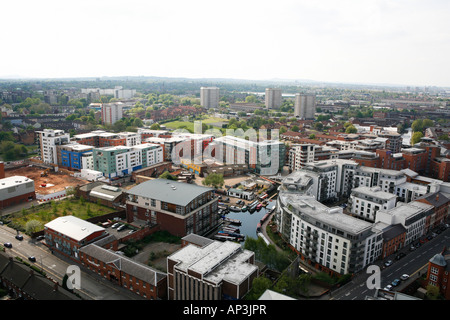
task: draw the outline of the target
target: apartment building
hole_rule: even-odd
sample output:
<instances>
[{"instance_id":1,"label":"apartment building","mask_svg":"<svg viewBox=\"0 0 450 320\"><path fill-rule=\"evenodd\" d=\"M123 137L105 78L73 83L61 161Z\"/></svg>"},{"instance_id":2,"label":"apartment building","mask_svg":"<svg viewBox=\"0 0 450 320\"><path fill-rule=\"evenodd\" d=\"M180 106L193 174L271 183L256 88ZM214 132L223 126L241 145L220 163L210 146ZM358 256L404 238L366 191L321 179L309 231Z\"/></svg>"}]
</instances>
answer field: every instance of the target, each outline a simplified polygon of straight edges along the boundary
<instances>
[{"instance_id":1,"label":"apartment building","mask_svg":"<svg viewBox=\"0 0 450 320\"><path fill-rule=\"evenodd\" d=\"M130 174L134 171L150 166L157 163L163 162L163 150L159 145L146 143L130 147L120 146L97 148L93 148L93 156L94 170L102 172L105 177L111 178L118 177Z\"/></svg>"},{"instance_id":2,"label":"apartment building","mask_svg":"<svg viewBox=\"0 0 450 320\"><path fill-rule=\"evenodd\" d=\"M88 169L88 168L83 167L83 163L82 159L84 153L92 152L93 148L94 147L86 145L78 144L67 144L63 145L57 146L59 158L58 159L58 165L64 168L71 170L75 170Z\"/></svg>"},{"instance_id":3,"label":"apartment building","mask_svg":"<svg viewBox=\"0 0 450 320\"><path fill-rule=\"evenodd\" d=\"M212 108L218 108L219 104L219 95L220 89L216 87L201 87L200 90L200 100L201 106L207 109Z\"/></svg>"},{"instance_id":4,"label":"apartment building","mask_svg":"<svg viewBox=\"0 0 450 320\"><path fill-rule=\"evenodd\" d=\"M64 130L45 129L42 131L36 131L41 159L44 163L51 164L58 164L58 153L57 146L59 145L68 144L70 141L70 134L64 132Z\"/></svg>"},{"instance_id":5,"label":"apartment building","mask_svg":"<svg viewBox=\"0 0 450 320\"><path fill-rule=\"evenodd\" d=\"M191 233L202 235L215 228L219 224L218 205L218 199L214 197L213 190L215 189L190 184L162 179L154 179L142 183L134 187L127 191L127 221L131 222L135 220L145 221L149 224L158 224L162 230L166 230L172 234L178 236L184 236Z\"/></svg>"},{"instance_id":6,"label":"apartment building","mask_svg":"<svg viewBox=\"0 0 450 320\"><path fill-rule=\"evenodd\" d=\"M289 150L289 156L288 160L289 170L293 171L297 170L303 167L308 163L321 160L336 159L338 158L338 149L331 147L325 146L321 146L314 144L293 144Z\"/></svg>"},{"instance_id":7,"label":"apartment building","mask_svg":"<svg viewBox=\"0 0 450 320\"><path fill-rule=\"evenodd\" d=\"M310 119L315 119L316 105L316 96L312 94L302 94L298 93L295 95L294 112L294 116L309 120Z\"/></svg>"},{"instance_id":8,"label":"apartment building","mask_svg":"<svg viewBox=\"0 0 450 320\"><path fill-rule=\"evenodd\" d=\"M395 207L397 200L397 195L383 191L380 186L373 187L369 187L361 186L353 189L349 199L349 204L350 210L352 214L357 216L362 219L373 222L376 220L376 214L380 209L389 210Z\"/></svg>"},{"instance_id":9,"label":"apartment building","mask_svg":"<svg viewBox=\"0 0 450 320\"><path fill-rule=\"evenodd\" d=\"M115 102L117 103L108 103L102 104L101 109L101 115L102 123L112 125L123 117L123 103L119 102Z\"/></svg>"},{"instance_id":10,"label":"apartment building","mask_svg":"<svg viewBox=\"0 0 450 320\"><path fill-rule=\"evenodd\" d=\"M284 186L284 181L279 190L276 208L276 221L281 235L300 256L304 260L308 261L316 268L322 271L333 274L344 274L358 272L378 258L382 249L382 232L372 229L372 223L344 214L342 208L338 207L329 208L312 196L301 194L302 186L298 186L298 190L292 190L290 186Z\"/></svg>"},{"instance_id":11,"label":"apartment building","mask_svg":"<svg viewBox=\"0 0 450 320\"><path fill-rule=\"evenodd\" d=\"M278 88L266 88L265 91L265 108L268 109L278 109L281 107L282 103L282 90Z\"/></svg>"},{"instance_id":12,"label":"apartment building","mask_svg":"<svg viewBox=\"0 0 450 320\"><path fill-rule=\"evenodd\" d=\"M243 164L247 165L257 173L264 175L273 175L279 172L283 167L285 163L286 153L285 146L282 142L275 140L267 140L260 142L253 141L233 136L224 136L215 139L210 145L212 150L214 148L214 157L216 161L226 164Z\"/></svg>"},{"instance_id":13,"label":"apartment building","mask_svg":"<svg viewBox=\"0 0 450 320\"><path fill-rule=\"evenodd\" d=\"M101 130L98 130L87 133L82 134L74 135L71 140L79 144L92 146L97 148L101 147L118 146L127 146L129 147L140 144L142 143L141 134L133 132L126 132L114 133L108 132Z\"/></svg>"},{"instance_id":14,"label":"apartment building","mask_svg":"<svg viewBox=\"0 0 450 320\"><path fill-rule=\"evenodd\" d=\"M255 264L255 256L254 252L244 249L240 244L228 241L222 242L203 238L203 241L197 239L194 244L188 242L183 248L172 254L167 259L168 295L168 300L238 300L243 298L251 289L253 280L258 276L258 268Z\"/></svg>"}]
</instances>

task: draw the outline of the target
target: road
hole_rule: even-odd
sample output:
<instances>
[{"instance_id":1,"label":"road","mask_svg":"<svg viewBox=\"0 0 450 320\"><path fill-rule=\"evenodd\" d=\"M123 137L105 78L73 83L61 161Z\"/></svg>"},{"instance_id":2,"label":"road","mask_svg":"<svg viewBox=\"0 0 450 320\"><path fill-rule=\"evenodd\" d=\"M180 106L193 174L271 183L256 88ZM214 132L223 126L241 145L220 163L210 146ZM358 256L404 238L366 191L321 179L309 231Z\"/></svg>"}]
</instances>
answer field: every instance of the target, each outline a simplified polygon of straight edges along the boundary
<instances>
[{"instance_id":1,"label":"road","mask_svg":"<svg viewBox=\"0 0 450 320\"><path fill-rule=\"evenodd\" d=\"M34 256L36 259L35 265L46 272L47 276L61 284L63 278L66 273L68 266L77 264L66 257L52 253L43 243L36 241L25 235L22 241L15 239L16 231L4 225L0 225L0 243L10 242L13 248L5 248L7 253L14 257L19 257L25 260L30 256ZM123 288L113 284L104 278L86 269L79 264L81 271L81 289L75 290L83 299L90 300L142 300L143 298Z\"/></svg>"},{"instance_id":2,"label":"road","mask_svg":"<svg viewBox=\"0 0 450 320\"><path fill-rule=\"evenodd\" d=\"M382 260L375 262L374 265L378 265L381 270L381 288L385 287L395 279L399 278L404 274L410 275L409 279L401 282L399 286L394 288L393 290L399 291L426 272L429 260L436 254L441 252L444 247L450 247L450 227L429 241L423 244L418 248L413 251L409 251L409 246L401 251L406 253L406 256L397 261L394 255ZM375 293L375 289L368 289L366 282L373 273L368 273L364 270L357 274L352 281L343 286L343 287L333 291L326 299L339 300L364 300L366 296L373 296ZM393 264L388 267L383 266L386 260L392 260Z\"/></svg>"}]
</instances>

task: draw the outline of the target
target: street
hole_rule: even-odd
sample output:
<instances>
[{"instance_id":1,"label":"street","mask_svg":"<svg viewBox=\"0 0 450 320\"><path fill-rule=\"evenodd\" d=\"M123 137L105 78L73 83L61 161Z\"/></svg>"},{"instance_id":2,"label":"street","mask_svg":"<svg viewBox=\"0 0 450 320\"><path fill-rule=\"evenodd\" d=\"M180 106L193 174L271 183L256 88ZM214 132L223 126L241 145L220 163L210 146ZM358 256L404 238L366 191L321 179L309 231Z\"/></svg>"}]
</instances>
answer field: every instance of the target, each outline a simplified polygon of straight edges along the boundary
<instances>
[{"instance_id":1,"label":"street","mask_svg":"<svg viewBox=\"0 0 450 320\"><path fill-rule=\"evenodd\" d=\"M45 271L46 275L61 284L67 269L69 265L79 265L81 272L81 289L75 290L83 299L90 300L141 300L143 298L125 289L111 283L99 275L95 274L67 258L57 254L53 254L43 243L33 240L28 236L23 234L24 239L20 241L15 238L17 231L4 225L0 225L0 242L2 245L7 242L12 243L12 248L5 248L5 252L14 258L19 257L27 262L29 256L33 256L37 259L33 264L40 269Z\"/></svg>"},{"instance_id":2,"label":"street","mask_svg":"<svg viewBox=\"0 0 450 320\"><path fill-rule=\"evenodd\" d=\"M396 291L399 291L412 282L420 276L427 272L428 261L436 254L441 252L444 247L450 246L450 229L445 230L434 238L423 244L418 248L413 251L409 251L409 246L400 250L407 255L399 260L395 259L396 254L379 261L373 264L379 266L381 270L381 290L389 284L395 279L399 279L404 274L410 275L409 279L405 281L401 281L399 286L392 289ZM375 293L375 289L368 289L366 281L373 273L368 273L364 270L355 276L352 281L340 288L332 291L331 296L325 298L336 300L364 300L366 296L373 296ZM394 263L388 267L384 267L384 262L391 259Z\"/></svg>"}]
</instances>

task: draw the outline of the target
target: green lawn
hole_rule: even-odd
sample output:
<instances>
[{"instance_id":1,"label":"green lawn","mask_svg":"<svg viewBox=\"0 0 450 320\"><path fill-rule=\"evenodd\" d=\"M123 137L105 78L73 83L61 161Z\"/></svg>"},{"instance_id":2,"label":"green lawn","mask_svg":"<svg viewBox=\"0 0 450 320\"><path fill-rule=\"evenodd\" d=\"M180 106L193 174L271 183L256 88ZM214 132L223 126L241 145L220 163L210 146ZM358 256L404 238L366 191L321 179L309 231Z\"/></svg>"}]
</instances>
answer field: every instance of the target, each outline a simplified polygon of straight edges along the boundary
<instances>
[{"instance_id":1,"label":"green lawn","mask_svg":"<svg viewBox=\"0 0 450 320\"><path fill-rule=\"evenodd\" d=\"M91 217L98 216L113 212L116 210L99 204L86 201L83 199L70 198L58 201L53 201L43 204L11 214L8 218L11 222L10 226L23 231L27 231L27 222L34 220L39 222L42 228L36 227L35 231L42 230L44 225L58 217L69 215L75 216L81 219L85 220Z\"/></svg>"},{"instance_id":2,"label":"green lawn","mask_svg":"<svg viewBox=\"0 0 450 320\"><path fill-rule=\"evenodd\" d=\"M182 121L171 121L163 124L168 128L173 129L177 129L181 127L185 126L187 130L194 131L194 122ZM196 120L196 121L200 121L208 125L213 125L216 123L229 122L227 121L229 120L215 117L208 117L208 118L200 120Z\"/></svg>"}]
</instances>

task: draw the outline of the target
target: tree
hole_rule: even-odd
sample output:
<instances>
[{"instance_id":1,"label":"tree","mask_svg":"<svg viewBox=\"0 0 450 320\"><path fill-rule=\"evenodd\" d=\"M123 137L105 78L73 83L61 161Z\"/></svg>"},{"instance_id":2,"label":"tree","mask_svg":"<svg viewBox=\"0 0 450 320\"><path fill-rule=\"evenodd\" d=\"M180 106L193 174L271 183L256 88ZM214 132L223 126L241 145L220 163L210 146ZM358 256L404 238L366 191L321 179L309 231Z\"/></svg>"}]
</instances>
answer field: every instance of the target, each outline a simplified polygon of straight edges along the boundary
<instances>
[{"instance_id":1,"label":"tree","mask_svg":"<svg viewBox=\"0 0 450 320\"><path fill-rule=\"evenodd\" d=\"M349 134L353 133L357 133L357 131L356 127L352 126L354 125L351 125L347 126L347 127L345 131L345 133Z\"/></svg>"},{"instance_id":2,"label":"tree","mask_svg":"<svg viewBox=\"0 0 450 320\"><path fill-rule=\"evenodd\" d=\"M39 221L34 219L26 222L25 227L25 232L28 234L30 234L38 231L43 229L42 223Z\"/></svg>"},{"instance_id":3,"label":"tree","mask_svg":"<svg viewBox=\"0 0 450 320\"><path fill-rule=\"evenodd\" d=\"M166 179L170 180L177 181L177 177L176 176L171 174L169 171L165 171L165 172L161 174L158 178L162 179Z\"/></svg>"},{"instance_id":4,"label":"tree","mask_svg":"<svg viewBox=\"0 0 450 320\"><path fill-rule=\"evenodd\" d=\"M423 133L419 131L412 133L411 142L412 146L413 145L421 141L422 136L423 138Z\"/></svg>"},{"instance_id":5,"label":"tree","mask_svg":"<svg viewBox=\"0 0 450 320\"><path fill-rule=\"evenodd\" d=\"M223 174L211 173L213 174L210 174L202 181L203 185L215 187L213 188L220 188L224 185L224 181Z\"/></svg>"},{"instance_id":6,"label":"tree","mask_svg":"<svg viewBox=\"0 0 450 320\"><path fill-rule=\"evenodd\" d=\"M155 123L151 125L150 129L153 130L160 130L160 125L157 123Z\"/></svg>"}]
</instances>

